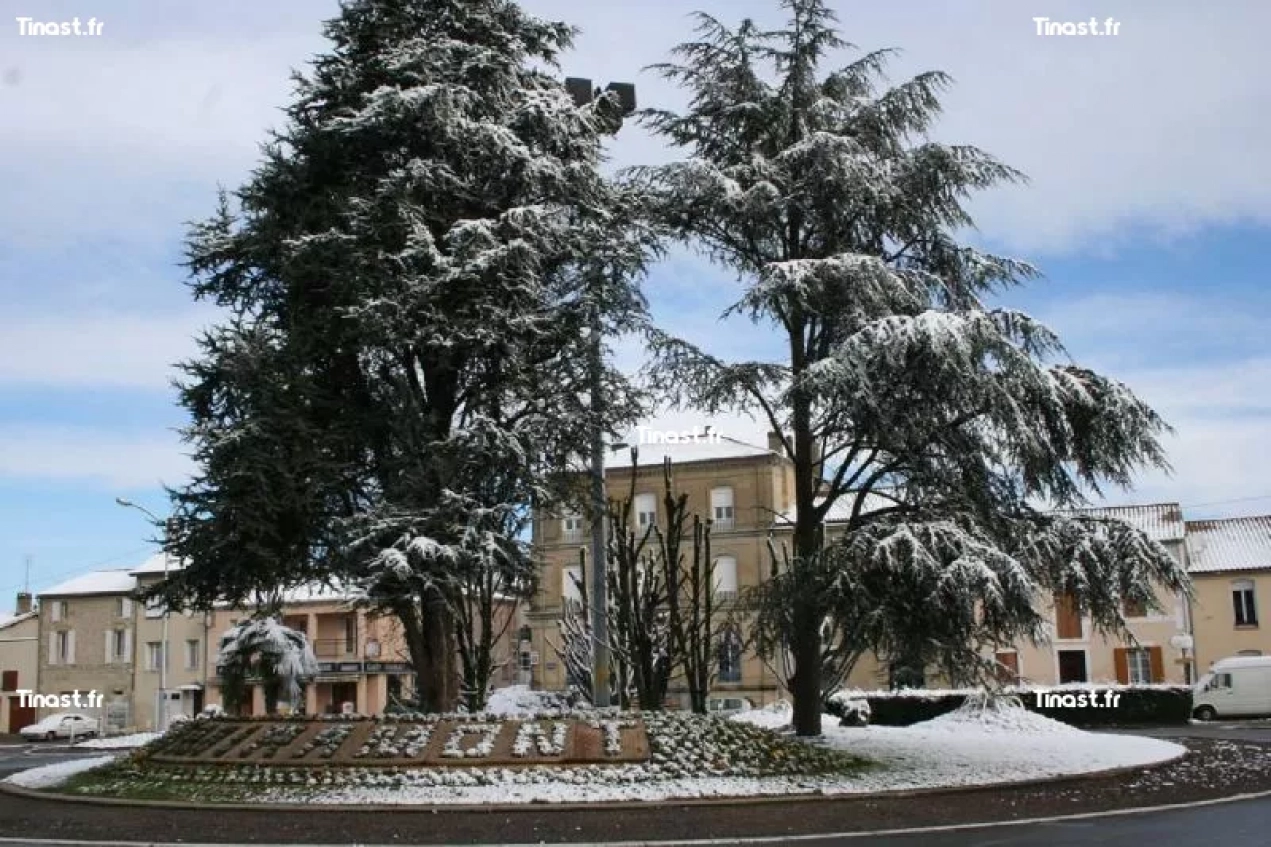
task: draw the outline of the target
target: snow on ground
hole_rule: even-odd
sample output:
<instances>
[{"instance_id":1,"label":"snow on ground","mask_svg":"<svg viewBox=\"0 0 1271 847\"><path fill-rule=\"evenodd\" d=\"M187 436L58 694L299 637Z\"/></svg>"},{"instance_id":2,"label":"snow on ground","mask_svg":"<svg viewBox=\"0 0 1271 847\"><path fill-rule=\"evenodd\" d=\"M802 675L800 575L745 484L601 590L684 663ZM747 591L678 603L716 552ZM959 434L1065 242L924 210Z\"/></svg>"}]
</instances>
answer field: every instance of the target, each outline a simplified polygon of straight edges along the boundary
<instances>
[{"instance_id":1,"label":"snow on ground","mask_svg":"<svg viewBox=\"0 0 1271 847\"><path fill-rule=\"evenodd\" d=\"M1116 768L1145 766L1171 759L1186 752L1181 745L1146 737L1085 732L1021 708L985 708L969 705L931 720L906 727L841 728L832 716L823 716L823 743L882 764L886 769L870 773L848 785L829 787L829 793L856 793L862 790L892 790L1009 782L1088 773ZM734 718L779 730L789 724L789 712L776 707L743 714Z\"/></svg>"},{"instance_id":2,"label":"snow on ground","mask_svg":"<svg viewBox=\"0 0 1271 847\"><path fill-rule=\"evenodd\" d=\"M142 732L128 735L90 739L75 745L76 749L82 748L103 749L131 749L140 747L160 737L160 733L148 733Z\"/></svg>"},{"instance_id":3,"label":"snow on ground","mask_svg":"<svg viewBox=\"0 0 1271 847\"><path fill-rule=\"evenodd\" d=\"M484 712L492 715L511 716L532 714L561 709L564 704L562 695L530 689L528 685L513 685L495 689L491 692Z\"/></svg>"},{"instance_id":4,"label":"snow on ground","mask_svg":"<svg viewBox=\"0 0 1271 847\"><path fill-rule=\"evenodd\" d=\"M21 787L35 789L52 787L75 775L112 761L115 756L100 756L90 758L59 762L38 767L16 773L3 780L5 783Z\"/></svg>"}]
</instances>

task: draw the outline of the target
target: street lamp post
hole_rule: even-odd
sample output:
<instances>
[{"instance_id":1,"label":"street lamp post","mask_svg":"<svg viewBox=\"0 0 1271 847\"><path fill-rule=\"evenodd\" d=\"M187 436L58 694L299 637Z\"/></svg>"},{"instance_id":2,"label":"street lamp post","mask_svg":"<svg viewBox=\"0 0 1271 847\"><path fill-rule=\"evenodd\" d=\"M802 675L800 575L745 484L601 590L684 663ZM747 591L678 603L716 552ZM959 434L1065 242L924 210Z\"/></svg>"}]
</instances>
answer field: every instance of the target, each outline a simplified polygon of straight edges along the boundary
<instances>
[{"instance_id":1,"label":"street lamp post","mask_svg":"<svg viewBox=\"0 0 1271 847\"><path fill-rule=\"evenodd\" d=\"M605 490L605 450L602 420L603 406L603 330L598 298L594 298L590 323L589 374L590 409L593 422L590 449L590 494L592 509L591 536L591 605L593 706L600 707L610 706L609 652L607 618L607 583L605 520L607 501ZM579 107L587 106L602 95L601 89L592 87L591 79L567 78L565 88ZM606 90L616 96L622 118L633 113L636 107L635 86L629 83L610 83Z\"/></svg>"},{"instance_id":2,"label":"street lamp post","mask_svg":"<svg viewBox=\"0 0 1271 847\"><path fill-rule=\"evenodd\" d=\"M169 621L170 611L165 601L161 625L161 635L159 695L159 709L156 717L157 729L161 732L166 731L168 722L168 708L167 673L169 658ZM163 578L166 583L168 577L170 560L169 547L171 523L160 519L152 512L144 507L122 498L116 498L116 503L121 506L138 510L148 517L156 524L162 524L166 528L163 549Z\"/></svg>"}]
</instances>

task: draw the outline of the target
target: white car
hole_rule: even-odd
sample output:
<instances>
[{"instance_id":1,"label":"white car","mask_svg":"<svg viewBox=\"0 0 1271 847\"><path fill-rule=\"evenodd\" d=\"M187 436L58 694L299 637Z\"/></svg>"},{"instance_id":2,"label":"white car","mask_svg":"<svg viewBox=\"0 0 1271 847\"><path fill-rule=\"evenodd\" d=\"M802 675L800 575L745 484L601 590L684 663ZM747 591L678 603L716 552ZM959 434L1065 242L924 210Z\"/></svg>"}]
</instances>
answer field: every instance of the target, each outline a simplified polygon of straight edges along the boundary
<instances>
[{"instance_id":1,"label":"white car","mask_svg":"<svg viewBox=\"0 0 1271 847\"><path fill-rule=\"evenodd\" d=\"M18 732L24 739L33 740L39 739L50 740L61 738L97 736L99 729L98 721L86 715L66 712L51 715L34 724L23 728Z\"/></svg>"}]
</instances>

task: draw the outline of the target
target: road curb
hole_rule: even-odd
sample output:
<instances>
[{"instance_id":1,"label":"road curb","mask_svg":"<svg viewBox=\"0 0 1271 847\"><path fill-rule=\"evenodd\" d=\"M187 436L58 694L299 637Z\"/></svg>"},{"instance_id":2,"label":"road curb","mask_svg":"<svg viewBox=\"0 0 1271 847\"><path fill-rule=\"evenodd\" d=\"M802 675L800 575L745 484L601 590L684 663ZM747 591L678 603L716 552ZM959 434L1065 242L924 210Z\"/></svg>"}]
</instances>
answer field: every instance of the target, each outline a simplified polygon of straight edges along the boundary
<instances>
[{"instance_id":1,"label":"road curb","mask_svg":"<svg viewBox=\"0 0 1271 847\"><path fill-rule=\"evenodd\" d=\"M848 832L810 833L806 834L702 839L685 839L561 842L562 847L721 847L725 845L746 845L798 843L812 841L891 837L982 830L1131 816L1169 811L1178 811L1271 798L1271 790L1196 801L1104 811L1013 820ZM229 842L178 842L110 840L102 841L0 837L0 844L37 845L44 847L228 847ZM274 844L254 842L250 847L334 847L329 844L318 842L282 842ZM504 843L498 847L541 847L542 842L527 843ZM357 847L401 847L400 843L368 844Z\"/></svg>"},{"instance_id":2,"label":"road curb","mask_svg":"<svg viewBox=\"0 0 1271 847\"><path fill-rule=\"evenodd\" d=\"M353 812L456 814L492 813L506 814L580 811L629 810L633 808L727 806L816 802L820 803L904 799L954 795L1007 788L1023 788L1069 784L1114 778L1129 773L1145 773L1170 766L1186 758L1190 752L1185 750L1181 754L1149 765L1129 766L1085 773L1035 779L970 785L834 794L815 792L793 794L652 800L638 800L568 803L530 802L511 804L397 804L203 803L169 800L141 800L61 794L54 791L25 788L0 781L0 792L27 798L85 805L141 807L182 811L228 811L257 813L296 812L334 814Z\"/></svg>"}]
</instances>

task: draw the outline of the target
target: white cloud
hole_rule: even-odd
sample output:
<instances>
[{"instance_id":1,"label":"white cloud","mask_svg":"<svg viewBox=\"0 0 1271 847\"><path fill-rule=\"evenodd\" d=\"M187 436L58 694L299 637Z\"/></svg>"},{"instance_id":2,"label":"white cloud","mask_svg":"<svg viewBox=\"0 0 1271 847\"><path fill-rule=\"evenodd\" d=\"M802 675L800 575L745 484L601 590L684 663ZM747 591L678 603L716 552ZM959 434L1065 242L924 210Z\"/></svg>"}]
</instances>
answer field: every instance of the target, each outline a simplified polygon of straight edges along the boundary
<instances>
[{"instance_id":1,"label":"white cloud","mask_svg":"<svg viewBox=\"0 0 1271 847\"><path fill-rule=\"evenodd\" d=\"M9 313L0 318L0 384L69 388L78 386L165 390L176 373L172 365L195 354L194 334L211 320L211 312L201 309L188 309L180 313L150 314L98 312L66 315Z\"/></svg>"},{"instance_id":2,"label":"white cloud","mask_svg":"<svg viewBox=\"0 0 1271 847\"><path fill-rule=\"evenodd\" d=\"M151 434L119 434L78 427L20 426L0 426L0 478L39 480L58 480L97 485L119 491L177 484L185 480L194 469L174 432L162 431Z\"/></svg>"},{"instance_id":3,"label":"white cloud","mask_svg":"<svg viewBox=\"0 0 1271 847\"><path fill-rule=\"evenodd\" d=\"M1231 2L1214 9L1188 1L1075 0L1047 11L1004 0L949 5L911 0L841 9L843 34L862 48L900 47L893 79L935 67L955 77L938 136L983 147L1031 175L1032 187L993 192L974 202L984 234L1026 254L1102 250L1143 231L1168 237L1210 224L1271 221L1271 165L1261 152L1271 146L1271 89L1263 84L1264 34L1271 26L1271 4ZM2 222L29 237L141 232L171 236L180 221L210 210L209 190L217 181L236 186L257 157L256 148L291 96L288 72L325 47L318 24L335 10L335 3L278 3L263 7L242 2L218 17L191 11L146 20L141 7L111 18L114 35L91 41L11 39L1 70L19 70L19 83L0 86L0 168L11 204ZM562 74L637 81L642 105L680 106L684 96L641 67L665 60L672 45L688 37L688 12L699 7L731 23L750 15L769 25L782 15L772 0L651 0L637 7L547 0L526 0L530 12L575 23L582 29L575 50L563 57ZM1039 13L1067 19L1117 17L1122 23L1119 36L1103 38L1037 37L1032 18ZM669 153L641 130L629 126L614 143L614 163L623 165L664 160Z\"/></svg>"}]
</instances>

